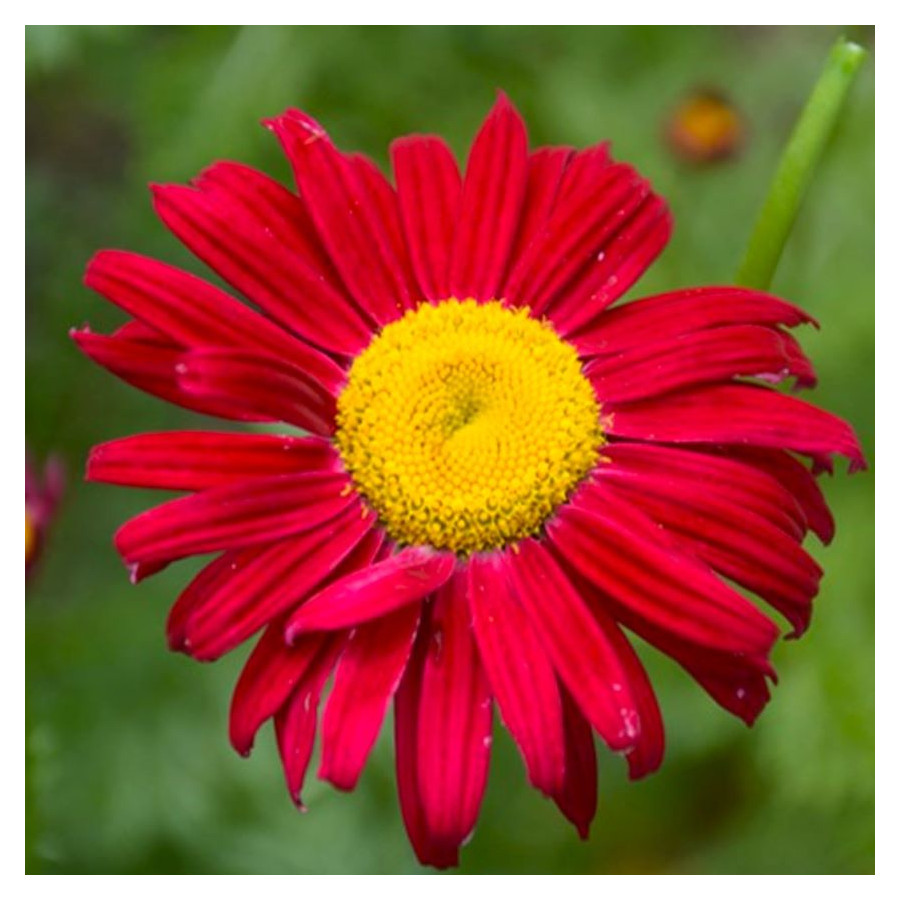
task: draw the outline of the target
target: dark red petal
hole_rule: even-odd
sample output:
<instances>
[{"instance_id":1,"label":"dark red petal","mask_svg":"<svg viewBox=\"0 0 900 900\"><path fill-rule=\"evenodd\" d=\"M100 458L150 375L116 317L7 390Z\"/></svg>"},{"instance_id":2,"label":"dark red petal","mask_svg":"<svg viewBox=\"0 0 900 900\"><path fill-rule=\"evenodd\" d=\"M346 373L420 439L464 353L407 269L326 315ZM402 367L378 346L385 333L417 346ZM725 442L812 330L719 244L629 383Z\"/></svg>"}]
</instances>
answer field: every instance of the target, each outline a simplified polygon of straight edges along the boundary
<instances>
[{"instance_id":1,"label":"dark red petal","mask_svg":"<svg viewBox=\"0 0 900 900\"><path fill-rule=\"evenodd\" d=\"M565 740L556 674L538 635L514 593L503 556L493 554L484 557L474 556L469 561L468 601L480 656L503 720L521 750L531 783L542 792L552 795L562 791L565 765Z\"/></svg>"},{"instance_id":2,"label":"dark red petal","mask_svg":"<svg viewBox=\"0 0 900 900\"><path fill-rule=\"evenodd\" d=\"M613 406L609 431L617 436L672 443L732 443L792 450L825 461L833 454L841 454L850 460L850 472L866 467L860 445L852 429L846 422L812 405L770 389L748 385L717 385L672 393L660 398Z\"/></svg>"},{"instance_id":3,"label":"dark red petal","mask_svg":"<svg viewBox=\"0 0 900 900\"><path fill-rule=\"evenodd\" d=\"M597 763L592 728L564 686L560 684L559 689L561 697L566 749L565 760L565 781L560 791L553 798L560 810L575 826L581 839L586 840L597 809Z\"/></svg>"},{"instance_id":4,"label":"dark red petal","mask_svg":"<svg viewBox=\"0 0 900 900\"><path fill-rule=\"evenodd\" d=\"M561 679L572 694L585 716L612 749L627 750L634 746L640 733L640 724L625 672L617 654L564 573L546 549L533 538L519 544L518 552L509 556L509 567L517 595L543 642L547 653Z\"/></svg>"},{"instance_id":5,"label":"dark red petal","mask_svg":"<svg viewBox=\"0 0 900 900\"><path fill-rule=\"evenodd\" d=\"M233 409L262 418L274 418L320 435L333 434L336 409L334 396L324 386L298 367L287 361L256 352L243 350L209 349L184 353L177 365L178 384L186 392L207 402L230 403Z\"/></svg>"},{"instance_id":6,"label":"dark red petal","mask_svg":"<svg viewBox=\"0 0 900 900\"><path fill-rule=\"evenodd\" d=\"M307 635L292 647L286 646L283 636L283 620L278 620L268 627L250 655L240 675L232 698L229 727L231 744L238 753L245 756L251 751L256 733L262 724L278 711L313 664L322 649L330 645L334 638L332 634L320 633Z\"/></svg>"},{"instance_id":7,"label":"dark red petal","mask_svg":"<svg viewBox=\"0 0 900 900\"><path fill-rule=\"evenodd\" d=\"M474 829L487 779L492 737L492 703L487 681L472 634L466 597L466 574L460 569L435 595L427 632L428 643L423 667L418 724L418 759L419 789L425 823L428 831L439 844L460 845Z\"/></svg>"},{"instance_id":8,"label":"dark red petal","mask_svg":"<svg viewBox=\"0 0 900 900\"><path fill-rule=\"evenodd\" d=\"M229 483L270 475L297 473L308 470L324 471L338 467L338 456L330 443L321 439L263 434L179 431L141 434L115 440L95 446L90 452L86 470L86 480L139 487L194 491Z\"/></svg>"},{"instance_id":9,"label":"dark red petal","mask_svg":"<svg viewBox=\"0 0 900 900\"><path fill-rule=\"evenodd\" d=\"M329 357L290 335L275 324L219 289L192 275L157 261L130 252L107 250L96 254L89 264L85 276L85 283L115 304L179 344L189 348L220 347L244 348L270 354L298 367L335 393L345 379L342 369Z\"/></svg>"},{"instance_id":10,"label":"dark red petal","mask_svg":"<svg viewBox=\"0 0 900 900\"><path fill-rule=\"evenodd\" d=\"M229 652L278 615L296 606L331 574L359 543L371 528L371 521L362 518L359 503L354 503L331 520L304 534L267 547L248 558L246 551L233 552L229 576L213 589L207 589L201 601L195 605L183 628L185 651L198 660L211 661Z\"/></svg>"},{"instance_id":11,"label":"dark red petal","mask_svg":"<svg viewBox=\"0 0 900 900\"><path fill-rule=\"evenodd\" d=\"M424 865L431 865L441 869L459 865L459 844L452 842L440 842L430 833L425 821L420 790L420 761L418 741L421 706L422 676L430 639L430 631L426 623L431 609L426 606L410 660L395 696L394 713L396 775L400 808L406 829L417 858Z\"/></svg>"},{"instance_id":12,"label":"dark red petal","mask_svg":"<svg viewBox=\"0 0 900 900\"><path fill-rule=\"evenodd\" d=\"M644 199L630 217L626 215L622 226L579 274L553 302L548 314L558 332L567 337L579 329L590 327L591 323L603 316L604 311L633 285L666 247L671 236L673 220L665 202L655 194Z\"/></svg>"},{"instance_id":13,"label":"dark red petal","mask_svg":"<svg viewBox=\"0 0 900 900\"><path fill-rule=\"evenodd\" d=\"M834 535L834 520L816 479L805 466L787 453L780 450L746 447L729 447L723 451L726 456L742 461L776 479L794 496L804 512L809 528L826 544L830 543Z\"/></svg>"},{"instance_id":14,"label":"dark red petal","mask_svg":"<svg viewBox=\"0 0 900 900\"><path fill-rule=\"evenodd\" d=\"M592 495L581 492L547 524L548 535L564 559L587 579L638 617L695 643L734 653L767 654L778 635L776 627L748 601L723 583L695 558L681 551L671 538L635 507L613 491L602 491L602 504Z\"/></svg>"},{"instance_id":15,"label":"dark red petal","mask_svg":"<svg viewBox=\"0 0 900 900\"><path fill-rule=\"evenodd\" d=\"M290 698L278 711L274 717L276 737L288 791L293 801L301 810L305 810L301 795L306 773L312 753L315 737L319 704L322 691L340 655L345 643L345 635L339 634L329 638L300 678Z\"/></svg>"},{"instance_id":16,"label":"dark red petal","mask_svg":"<svg viewBox=\"0 0 900 900\"><path fill-rule=\"evenodd\" d=\"M358 304L381 325L388 324L414 305L417 291L407 280L407 261L399 257L383 221L379 205L380 197L374 196L354 165L335 148L325 131L313 118L298 110L289 110L281 116L266 123L277 135L292 165L299 190L315 223L319 236L347 288Z\"/></svg>"},{"instance_id":17,"label":"dark red petal","mask_svg":"<svg viewBox=\"0 0 900 900\"><path fill-rule=\"evenodd\" d=\"M640 299L608 311L571 339L583 356L617 353L661 340L668 340L678 335L729 325L794 326L805 323L815 324L815 320L801 309L770 295L744 288L726 286L693 288Z\"/></svg>"},{"instance_id":18,"label":"dark red petal","mask_svg":"<svg viewBox=\"0 0 900 900\"><path fill-rule=\"evenodd\" d=\"M774 383L792 375L800 386L813 386L816 380L813 368L790 335L773 328L745 324L695 332L651 343L616 354L593 358L584 370L601 401L624 402L667 393L683 388L729 380L737 376L757 377Z\"/></svg>"},{"instance_id":19,"label":"dark red petal","mask_svg":"<svg viewBox=\"0 0 900 900\"><path fill-rule=\"evenodd\" d=\"M527 182L520 223L511 257L511 261L513 266L534 240L539 237L550 215L558 196L563 174L575 152L571 147L540 147L528 156Z\"/></svg>"},{"instance_id":20,"label":"dark red petal","mask_svg":"<svg viewBox=\"0 0 900 900\"><path fill-rule=\"evenodd\" d=\"M178 382L177 367L182 360L183 350L171 342L165 344L116 336L99 335L86 330L73 330L69 333L80 350L91 359L126 382L143 391L171 403L209 415L240 421L270 421L269 417L248 410L231 402L229 398L206 398L195 396L182 389Z\"/></svg>"},{"instance_id":21,"label":"dark red petal","mask_svg":"<svg viewBox=\"0 0 900 900\"><path fill-rule=\"evenodd\" d=\"M339 665L322 722L322 758L318 776L329 781L341 790L351 790L355 787L380 728L390 701L397 689L410 656L420 620L419 604L411 604L353 630Z\"/></svg>"},{"instance_id":22,"label":"dark red petal","mask_svg":"<svg viewBox=\"0 0 900 900\"><path fill-rule=\"evenodd\" d=\"M315 595L289 619L286 635L288 641L293 641L299 634L311 631L349 628L382 616L404 605L419 601L438 588L452 575L456 560L453 554L422 546L404 548L397 554L337 581Z\"/></svg>"},{"instance_id":23,"label":"dark red petal","mask_svg":"<svg viewBox=\"0 0 900 900\"><path fill-rule=\"evenodd\" d=\"M276 540L307 531L332 518L357 499L347 491L350 482L345 474L310 472L296 475L273 476L235 484L224 485L164 503L132 519L120 528L115 537L116 546L127 565L152 562L167 562L191 555L238 548Z\"/></svg>"},{"instance_id":24,"label":"dark red petal","mask_svg":"<svg viewBox=\"0 0 900 900\"><path fill-rule=\"evenodd\" d=\"M507 300L514 305L529 306L536 317L552 310L557 298L565 295L565 289L588 267L597 262L597 257L637 211L650 190L649 185L631 167L579 154L570 163L564 174L559 196L549 219L516 264L506 286ZM566 186L571 182L578 182L582 189L576 190Z\"/></svg>"},{"instance_id":25,"label":"dark red petal","mask_svg":"<svg viewBox=\"0 0 900 900\"><path fill-rule=\"evenodd\" d=\"M453 154L441 138L429 136L407 136L391 143L391 153L405 235L413 267L423 294L430 300L442 300L450 297L450 261L461 195L461 179Z\"/></svg>"},{"instance_id":26,"label":"dark red petal","mask_svg":"<svg viewBox=\"0 0 900 900\"><path fill-rule=\"evenodd\" d=\"M325 274L312 266L278 238L268 225L248 215L242 204L222 190L212 192L174 185L153 187L155 210L168 228L196 255L233 287L282 324L319 346L341 355L355 355L369 343L371 327L339 287L332 285Z\"/></svg>"},{"instance_id":27,"label":"dark red petal","mask_svg":"<svg viewBox=\"0 0 900 900\"><path fill-rule=\"evenodd\" d=\"M459 299L472 298L482 301L497 299L507 270L518 227L527 182L527 134L522 119L504 94L500 93L494 106L476 136L469 155L463 187L459 218L453 250L450 273L451 294Z\"/></svg>"},{"instance_id":28,"label":"dark red petal","mask_svg":"<svg viewBox=\"0 0 900 900\"><path fill-rule=\"evenodd\" d=\"M738 517L746 510L761 516L791 536L801 540L806 531L806 515L794 495L772 476L734 458L688 449L650 444L619 442L602 447L603 462L594 470L594 478L599 484L606 481L672 500L677 503L688 503L700 495L708 495L709 501L724 509L731 508Z\"/></svg>"}]
</instances>

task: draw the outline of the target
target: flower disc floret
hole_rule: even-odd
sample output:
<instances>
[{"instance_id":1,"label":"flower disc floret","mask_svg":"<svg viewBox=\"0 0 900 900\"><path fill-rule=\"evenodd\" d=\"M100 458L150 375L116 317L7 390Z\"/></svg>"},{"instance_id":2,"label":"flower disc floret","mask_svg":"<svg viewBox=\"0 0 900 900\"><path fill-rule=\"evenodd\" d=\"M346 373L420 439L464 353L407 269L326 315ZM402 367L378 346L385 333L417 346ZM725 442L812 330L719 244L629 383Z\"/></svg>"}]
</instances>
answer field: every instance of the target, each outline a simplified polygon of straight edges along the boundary
<instances>
[{"instance_id":1,"label":"flower disc floret","mask_svg":"<svg viewBox=\"0 0 900 900\"><path fill-rule=\"evenodd\" d=\"M424 544L462 554L502 547L535 534L596 463L602 439L598 403L573 347L561 339L548 323L531 318L526 309L507 309L498 302L450 299L436 305L423 305L386 327L355 360L338 403L337 443L345 466L395 541L407 544Z\"/></svg>"}]
</instances>

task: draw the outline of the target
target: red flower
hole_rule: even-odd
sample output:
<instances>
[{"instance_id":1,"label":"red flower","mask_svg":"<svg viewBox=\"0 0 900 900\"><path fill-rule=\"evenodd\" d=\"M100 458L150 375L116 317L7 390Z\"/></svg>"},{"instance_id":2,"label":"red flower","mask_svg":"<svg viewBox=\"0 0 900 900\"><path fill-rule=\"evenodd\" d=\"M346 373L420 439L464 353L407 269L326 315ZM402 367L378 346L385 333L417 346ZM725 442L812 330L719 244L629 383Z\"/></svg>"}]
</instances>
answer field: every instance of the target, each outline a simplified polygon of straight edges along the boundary
<instances>
[{"instance_id":1,"label":"red flower","mask_svg":"<svg viewBox=\"0 0 900 900\"><path fill-rule=\"evenodd\" d=\"M43 471L39 474L26 447L25 474L25 566L26 578L31 574L42 552L48 530L54 518L65 487L65 468L60 457L52 454L44 464Z\"/></svg>"},{"instance_id":2,"label":"red flower","mask_svg":"<svg viewBox=\"0 0 900 900\"><path fill-rule=\"evenodd\" d=\"M352 790L393 698L399 803L420 861L451 866L476 820L488 770L494 704L519 746L532 785L549 795L585 837L597 803L593 732L625 756L634 779L656 770L663 756L663 727L653 691L622 625L677 660L719 704L751 723L767 702L776 625L719 576L752 590L803 633L822 572L801 545L808 529L830 541L833 521L814 477L796 455L829 469L833 453L865 465L857 439L844 421L759 382L815 383L813 368L786 329L812 319L776 297L731 286L677 291L611 308L666 245L672 223L665 204L632 167L612 160L606 147L529 149L522 119L502 95L474 141L464 177L441 139L411 135L391 145L396 191L366 157L340 153L314 119L294 109L269 122L293 165L298 194L243 165L217 163L188 187L154 187L155 207L168 228L255 308L184 272L129 252L103 251L89 265L86 283L134 317L110 337L77 330L73 337L88 356L137 387L190 409L242 422L282 422L313 434L190 432L139 435L95 447L87 466L90 480L189 492L126 523L115 542L136 581L187 555L219 552L178 598L167 623L170 645L204 661L215 659L265 628L236 686L231 713L231 743L246 755L261 724L273 717L289 790L298 803L317 727L321 727L321 777ZM320 725L316 722L324 685L334 676Z\"/></svg>"}]
</instances>

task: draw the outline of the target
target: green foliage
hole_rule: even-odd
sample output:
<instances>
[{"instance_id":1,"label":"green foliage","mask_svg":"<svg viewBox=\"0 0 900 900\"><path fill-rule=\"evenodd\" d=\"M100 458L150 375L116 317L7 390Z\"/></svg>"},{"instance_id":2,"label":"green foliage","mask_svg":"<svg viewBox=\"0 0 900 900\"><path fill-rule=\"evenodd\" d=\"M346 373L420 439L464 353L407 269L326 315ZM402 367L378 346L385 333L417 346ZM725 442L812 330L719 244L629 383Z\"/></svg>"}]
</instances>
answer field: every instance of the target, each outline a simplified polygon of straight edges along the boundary
<instances>
[{"instance_id":1,"label":"green foliage","mask_svg":"<svg viewBox=\"0 0 900 900\"><path fill-rule=\"evenodd\" d=\"M311 812L298 815L286 795L270 730L265 730L250 761L237 758L226 744L228 697L244 653L206 667L167 652L162 633L167 608L194 569L185 562L134 588L112 551L111 535L119 523L160 497L80 482L80 470L90 445L127 433L202 425L197 418L133 391L79 357L66 335L71 325L113 326L122 317L79 285L84 263L101 246L123 246L204 272L152 216L146 182L187 179L216 158L237 158L288 181L288 167L258 120L296 104L322 119L340 144L385 162L387 142L405 131L442 132L461 155L499 86L525 113L534 141L583 145L610 138L616 155L637 165L669 199L677 222L674 242L639 286L639 293L730 280L783 146L836 32L823 28L406 28L40 27L27 30L27 436L38 454L60 449L68 461L72 483L28 599L27 653L40 865L47 872L419 872L406 841L396 804L388 727L355 794L341 795L310 777L305 796ZM628 784L623 761L602 751L600 810L591 840L583 845L551 805L528 788L513 743L498 730L488 794L475 838L462 854L464 872L871 872L874 852L873 475L840 474L824 485L839 524L833 547L812 549L827 570L810 634L776 649L781 682L769 708L750 732L718 708L675 666L643 646L668 726L668 758L660 773L643 783ZM864 66L787 246L772 289L815 314L823 328L799 335L821 375L815 401L852 421L873 463L874 203L874 66ZM661 140L662 122L677 98L699 83L724 89L749 120L749 142L739 159L713 168L687 168L671 158Z\"/></svg>"}]
</instances>

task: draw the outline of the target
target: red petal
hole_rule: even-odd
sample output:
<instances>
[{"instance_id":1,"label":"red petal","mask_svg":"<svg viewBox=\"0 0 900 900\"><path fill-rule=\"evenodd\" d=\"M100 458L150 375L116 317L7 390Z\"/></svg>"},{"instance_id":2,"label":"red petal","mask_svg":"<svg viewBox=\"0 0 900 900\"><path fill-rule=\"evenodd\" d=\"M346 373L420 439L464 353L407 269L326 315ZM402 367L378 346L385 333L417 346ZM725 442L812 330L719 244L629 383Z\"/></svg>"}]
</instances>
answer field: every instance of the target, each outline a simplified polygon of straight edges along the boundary
<instances>
[{"instance_id":1,"label":"red petal","mask_svg":"<svg viewBox=\"0 0 900 900\"><path fill-rule=\"evenodd\" d=\"M271 354L298 366L333 392L343 383L344 376L340 367L330 358L290 335L258 313L203 280L168 265L133 253L109 250L96 254L87 268L85 283L124 310L185 347L200 348L211 346L245 348Z\"/></svg>"},{"instance_id":2,"label":"red petal","mask_svg":"<svg viewBox=\"0 0 900 900\"><path fill-rule=\"evenodd\" d=\"M594 476L598 483L609 481L621 486L686 503L704 494L721 509L731 509L738 519L746 511L762 516L787 534L801 540L806 531L806 516L793 494L769 474L733 459L709 453L659 445L618 442L603 447L603 464L595 469Z\"/></svg>"},{"instance_id":3,"label":"red petal","mask_svg":"<svg viewBox=\"0 0 900 900\"><path fill-rule=\"evenodd\" d=\"M289 619L286 636L291 642L302 632L348 628L382 616L402 606L422 599L442 585L452 574L456 560L453 554L416 546L404 549L395 555L339 580L315 595Z\"/></svg>"},{"instance_id":4,"label":"red petal","mask_svg":"<svg viewBox=\"0 0 900 900\"><path fill-rule=\"evenodd\" d=\"M320 273L322 278L333 288L341 290L340 279L321 243L309 213L300 197L270 177L250 167L235 162L218 162L204 170L195 180L196 186L209 196L239 206L242 214L270 232L309 266Z\"/></svg>"},{"instance_id":5,"label":"red petal","mask_svg":"<svg viewBox=\"0 0 900 900\"><path fill-rule=\"evenodd\" d=\"M530 307L536 317L553 309L554 300L565 294L564 290L589 266L596 263L598 255L637 211L651 188L630 166L609 163L607 156L589 152L574 157L564 174L560 193L549 219L516 264L506 286L507 300L515 305ZM573 189L573 182L581 187Z\"/></svg>"},{"instance_id":6,"label":"red petal","mask_svg":"<svg viewBox=\"0 0 900 900\"><path fill-rule=\"evenodd\" d=\"M149 394L186 408L217 417L242 421L268 421L266 417L235 406L228 398L205 398L192 395L182 389L178 382L177 368L183 356L183 350L172 343L163 344L124 337L94 334L86 330L79 331L72 329L70 335L84 354L126 382Z\"/></svg>"},{"instance_id":7,"label":"red petal","mask_svg":"<svg viewBox=\"0 0 900 900\"><path fill-rule=\"evenodd\" d=\"M546 549L534 539L528 539L520 544L518 553L509 557L509 567L517 595L544 643L545 649L561 679L572 694L585 716L612 749L623 750L633 747L639 735L640 724L624 670L616 652L563 572Z\"/></svg>"},{"instance_id":8,"label":"red petal","mask_svg":"<svg viewBox=\"0 0 900 900\"><path fill-rule=\"evenodd\" d=\"M561 790L553 797L559 809L575 826L581 839L586 840L597 809L597 764L592 729L564 686L560 685L566 749L565 760L565 780Z\"/></svg>"},{"instance_id":9,"label":"red petal","mask_svg":"<svg viewBox=\"0 0 900 900\"><path fill-rule=\"evenodd\" d=\"M601 401L625 402L694 386L728 380L737 376L757 377L773 383L794 375L798 386L813 386L816 380L813 368L791 336L776 329L752 325L724 327L692 333L651 343L616 354L595 358L584 369Z\"/></svg>"},{"instance_id":10,"label":"red petal","mask_svg":"<svg viewBox=\"0 0 900 900\"><path fill-rule=\"evenodd\" d=\"M465 572L460 571L435 594L427 631L428 645L423 669L418 724L418 760L419 788L424 818L428 831L438 843L459 846L474 829L487 779L492 737L492 704L488 685L472 635L467 605Z\"/></svg>"},{"instance_id":11,"label":"red petal","mask_svg":"<svg viewBox=\"0 0 900 900\"><path fill-rule=\"evenodd\" d=\"M541 147L529 155L526 189L519 228L511 258L513 265L529 247L533 240L538 239L549 218L558 196L563 173L576 152L570 147Z\"/></svg>"},{"instance_id":12,"label":"red petal","mask_svg":"<svg viewBox=\"0 0 900 900\"><path fill-rule=\"evenodd\" d=\"M258 417L273 418L321 435L333 433L336 408L334 397L322 384L291 363L274 357L250 351L210 349L185 353L177 363L178 384L186 392L207 402L230 403L234 409Z\"/></svg>"},{"instance_id":13,"label":"red petal","mask_svg":"<svg viewBox=\"0 0 900 900\"><path fill-rule=\"evenodd\" d=\"M499 291L508 268L511 253L516 236L525 193L527 176L527 134L522 119L504 94L500 93L494 106L476 136L469 155L463 187L458 226L452 255L450 281L452 295L460 299L474 298L480 301L499 299Z\"/></svg>"},{"instance_id":14,"label":"red petal","mask_svg":"<svg viewBox=\"0 0 900 900\"><path fill-rule=\"evenodd\" d=\"M276 621L266 630L249 657L238 679L232 699L229 728L231 744L238 753L245 756L251 751L256 733L262 724L278 711L313 664L322 649L335 640L331 634L320 633L308 635L292 647L286 645L283 638L283 621Z\"/></svg>"},{"instance_id":15,"label":"red petal","mask_svg":"<svg viewBox=\"0 0 900 900\"><path fill-rule=\"evenodd\" d=\"M729 447L724 451L726 455L744 462L769 475L781 483L796 499L803 511L810 529L826 544L830 543L834 535L834 521L817 481L810 471L798 461L783 451L748 447Z\"/></svg>"},{"instance_id":16,"label":"red petal","mask_svg":"<svg viewBox=\"0 0 900 900\"><path fill-rule=\"evenodd\" d=\"M312 469L322 471L338 467L338 457L329 442L316 438L300 438L280 435L182 431L139 434L95 446L90 452L86 472L87 480L140 487L195 491L228 483L271 475L296 473Z\"/></svg>"},{"instance_id":17,"label":"red petal","mask_svg":"<svg viewBox=\"0 0 900 900\"><path fill-rule=\"evenodd\" d=\"M654 194L644 199L629 218L626 212L623 225L580 273L555 300L548 314L558 332L567 337L578 329L590 327L591 323L603 315L605 309L625 293L642 275L665 248L671 236L673 222L666 203Z\"/></svg>"},{"instance_id":18,"label":"red petal","mask_svg":"<svg viewBox=\"0 0 900 900\"><path fill-rule=\"evenodd\" d=\"M290 699L279 709L274 718L276 737L289 793L292 799L301 810L305 809L301 797L304 780L312 753L316 730L318 709L322 691L340 655L345 643L344 635L335 635L326 642L299 680Z\"/></svg>"},{"instance_id":19,"label":"red petal","mask_svg":"<svg viewBox=\"0 0 900 900\"><path fill-rule=\"evenodd\" d=\"M729 325L794 326L804 323L815 323L814 319L799 308L770 295L748 289L730 286L693 288L654 296L628 303L606 312L572 339L582 356L617 353L661 340L669 340L678 335Z\"/></svg>"},{"instance_id":20,"label":"red petal","mask_svg":"<svg viewBox=\"0 0 900 900\"><path fill-rule=\"evenodd\" d=\"M424 865L446 868L459 865L458 843L439 842L429 831L425 821L420 791L419 767L420 763L418 740L421 705L422 677L430 636L426 621L430 611L427 606L409 663L395 696L395 750L396 774L399 802L405 826L418 860Z\"/></svg>"},{"instance_id":21,"label":"red petal","mask_svg":"<svg viewBox=\"0 0 900 900\"><path fill-rule=\"evenodd\" d=\"M563 787L565 759L565 742L560 701L555 672L538 635L514 594L503 557L498 554L483 557L473 556L469 562L468 600L480 656L504 722L520 748L532 785L549 795L557 794Z\"/></svg>"},{"instance_id":22,"label":"red petal","mask_svg":"<svg viewBox=\"0 0 900 900\"><path fill-rule=\"evenodd\" d=\"M239 551L231 554L230 574L212 589L207 589L200 602L195 604L183 628L185 648L195 659L207 661L216 659L233 649L282 612L296 606L331 574L359 543L371 528L371 522L361 518L359 504L354 503L332 520L303 535L280 542L252 555Z\"/></svg>"},{"instance_id":23,"label":"red petal","mask_svg":"<svg viewBox=\"0 0 900 900\"><path fill-rule=\"evenodd\" d=\"M115 543L126 564L172 561L186 556L242 547L283 538L310 530L332 518L356 500L344 491L350 485L347 476L339 473L310 472L296 475L273 476L252 481L224 485L164 503L130 520L116 534Z\"/></svg>"},{"instance_id":24,"label":"red petal","mask_svg":"<svg viewBox=\"0 0 900 900\"><path fill-rule=\"evenodd\" d=\"M718 385L673 393L661 398L614 406L609 432L618 436L673 443L733 443L792 450L826 460L833 454L840 454L850 459L850 472L866 467L860 445L851 427L842 420L814 406L770 389L747 385Z\"/></svg>"},{"instance_id":25,"label":"red petal","mask_svg":"<svg viewBox=\"0 0 900 900\"><path fill-rule=\"evenodd\" d=\"M411 604L353 630L338 668L323 719L322 758L318 776L329 781L341 790L352 790L355 786L379 731L389 702L397 689L408 661L419 624L420 610L419 605Z\"/></svg>"},{"instance_id":26,"label":"red petal","mask_svg":"<svg viewBox=\"0 0 900 900\"><path fill-rule=\"evenodd\" d=\"M656 626L699 644L734 653L767 654L778 635L776 627L748 601L722 583L703 565L686 553L681 553L674 542L635 507L610 490L602 491L602 503L582 491L547 524L548 535L564 559L587 579L619 604Z\"/></svg>"},{"instance_id":27,"label":"red petal","mask_svg":"<svg viewBox=\"0 0 900 900\"><path fill-rule=\"evenodd\" d=\"M449 276L451 255L461 195L461 179L453 154L442 139L429 136L409 136L393 141L391 152L405 234L414 270L423 293L429 300L441 300L451 297Z\"/></svg>"},{"instance_id":28,"label":"red petal","mask_svg":"<svg viewBox=\"0 0 900 900\"><path fill-rule=\"evenodd\" d=\"M418 291L407 280L407 260L399 258L381 215L378 197L374 196L354 165L336 149L322 127L311 117L298 110L289 110L281 116L266 123L277 135L291 163L300 193L307 205L321 239L346 286L359 305L383 325L395 319L414 304Z\"/></svg>"},{"instance_id":29,"label":"red petal","mask_svg":"<svg viewBox=\"0 0 900 900\"><path fill-rule=\"evenodd\" d=\"M354 355L366 346L370 340L371 328L340 288L330 284L326 275L312 266L278 238L268 225L247 214L243 206L224 191L211 192L173 185L153 187L155 208L162 221L188 248L226 281L274 318L303 337L328 350L344 355Z\"/></svg>"}]
</instances>

